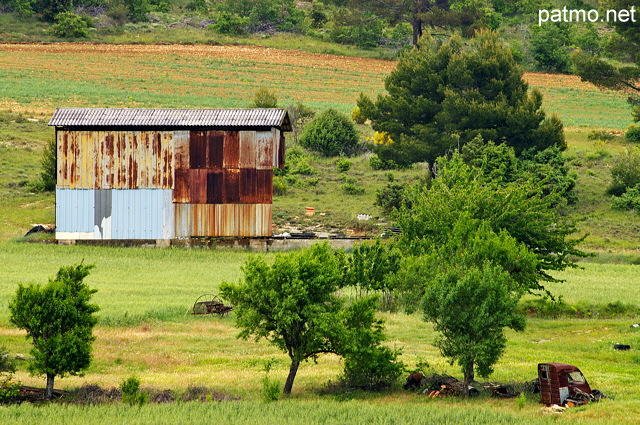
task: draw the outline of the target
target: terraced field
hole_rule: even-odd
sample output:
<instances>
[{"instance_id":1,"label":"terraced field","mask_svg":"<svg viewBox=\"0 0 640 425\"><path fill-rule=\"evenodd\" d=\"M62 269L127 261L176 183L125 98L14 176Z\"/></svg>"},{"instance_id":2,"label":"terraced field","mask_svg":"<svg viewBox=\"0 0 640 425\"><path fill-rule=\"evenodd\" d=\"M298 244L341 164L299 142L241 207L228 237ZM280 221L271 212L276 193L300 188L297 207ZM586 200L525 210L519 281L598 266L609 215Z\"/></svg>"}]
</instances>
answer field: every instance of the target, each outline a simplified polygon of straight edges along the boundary
<instances>
[{"instance_id":1,"label":"terraced field","mask_svg":"<svg viewBox=\"0 0 640 425\"><path fill-rule=\"evenodd\" d=\"M359 93L375 96L383 91L383 79L396 66L394 61L336 56L249 46L161 45L130 45L58 43L54 44L0 44L0 107L49 114L58 106L113 107L247 107L257 88L264 87L276 92L283 106L299 101L318 109L331 107L350 112ZM628 126L630 119L623 94L602 91L574 76L543 74L527 74L526 79L532 87L538 87L545 96L545 107L550 112L557 112L567 126L593 126L619 129Z\"/></svg>"}]
</instances>

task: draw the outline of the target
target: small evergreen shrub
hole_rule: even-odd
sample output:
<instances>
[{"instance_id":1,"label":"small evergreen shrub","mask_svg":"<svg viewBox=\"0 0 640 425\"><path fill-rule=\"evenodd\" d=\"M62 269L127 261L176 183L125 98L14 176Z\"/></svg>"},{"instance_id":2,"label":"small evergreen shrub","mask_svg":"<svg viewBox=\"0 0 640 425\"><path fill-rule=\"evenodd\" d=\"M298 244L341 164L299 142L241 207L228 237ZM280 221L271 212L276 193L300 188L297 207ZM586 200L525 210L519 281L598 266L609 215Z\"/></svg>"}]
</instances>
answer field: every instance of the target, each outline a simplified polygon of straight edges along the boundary
<instances>
[{"instance_id":1,"label":"small evergreen shrub","mask_svg":"<svg viewBox=\"0 0 640 425\"><path fill-rule=\"evenodd\" d=\"M53 35L63 38L88 38L89 36L87 21L77 14L70 12L63 12L56 15L55 20L56 24L52 25L50 30Z\"/></svg>"},{"instance_id":2,"label":"small evergreen shrub","mask_svg":"<svg viewBox=\"0 0 640 425\"><path fill-rule=\"evenodd\" d=\"M346 194L351 195L361 195L365 193L365 188L351 183L346 183L342 185L341 184L341 188Z\"/></svg>"},{"instance_id":3,"label":"small evergreen shrub","mask_svg":"<svg viewBox=\"0 0 640 425\"><path fill-rule=\"evenodd\" d=\"M640 183L632 188L628 189L623 193L619 196L612 196L612 208L619 210L633 210L640 214Z\"/></svg>"},{"instance_id":4,"label":"small evergreen shrub","mask_svg":"<svg viewBox=\"0 0 640 425\"><path fill-rule=\"evenodd\" d=\"M338 172L346 172L350 170L351 166L351 161L347 158L343 156L340 156L336 161L336 167Z\"/></svg>"},{"instance_id":5,"label":"small evergreen shrub","mask_svg":"<svg viewBox=\"0 0 640 425\"><path fill-rule=\"evenodd\" d=\"M343 114L331 108L326 110L313 120L307 124L300 138L300 145L305 148L318 152L325 156L336 156L341 153L349 153L353 151L358 144L359 140L358 134L352 122Z\"/></svg>"}]
</instances>

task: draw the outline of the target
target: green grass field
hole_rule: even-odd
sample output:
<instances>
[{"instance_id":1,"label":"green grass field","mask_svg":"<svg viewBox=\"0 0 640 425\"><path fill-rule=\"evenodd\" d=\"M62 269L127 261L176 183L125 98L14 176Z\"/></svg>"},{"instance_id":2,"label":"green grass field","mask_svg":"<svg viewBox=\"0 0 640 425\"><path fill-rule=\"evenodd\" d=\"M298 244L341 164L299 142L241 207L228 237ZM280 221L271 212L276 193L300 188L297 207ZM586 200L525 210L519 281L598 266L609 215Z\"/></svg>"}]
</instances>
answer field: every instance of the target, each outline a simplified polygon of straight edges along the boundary
<instances>
[{"instance_id":1,"label":"green grass field","mask_svg":"<svg viewBox=\"0 0 640 425\"><path fill-rule=\"evenodd\" d=\"M534 423L640 423L640 353L640 334L629 325L638 321L635 317L530 319L524 333L509 332L509 345L490 380L520 383L534 378L538 362L556 361L577 364L593 385L616 399L571 410L558 417L543 416L535 396L519 407L515 400L432 400L397 389L379 394L352 393L337 395L326 391L328 381L338 380L342 364L336 356L322 356L317 364L303 363L290 400L265 405L259 401L264 361L275 358L271 376L283 383L288 369L288 358L266 343L238 340L233 317L192 317L185 312L201 294L216 293L221 281L237 281L248 253L204 250L90 247L13 242L35 223L54 223L54 196L29 192L29 183L37 178L42 147L54 132L45 125L55 106L168 107L246 107L257 87L274 88L284 107L297 100L320 110L330 106L349 113L360 90L373 96L382 91L384 77L393 67L393 62L251 47L215 46L121 46L57 44L53 45L0 45L0 329L0 344L6 344L12 354L27 354L30 348L22 333L9 325L7 304L19 283L46 282L61 266L82 261L96 266L86 282L98 290L94 300L101 306L94 362L85 376L58 379L56 387L71 388L92 382L110 388L135 373L146 387L183 391L190 385L204 385L242 399L236 403L153 405L132 409L119 404L97 408L69 406L14 406L0 408L0 423L200 423L207 421L230 423ZM612 162L630 145L618 139L604 144L586 139L590 129L624 130L632 120L623 95L595 90L574 77L528 74L529 83L544 93L546 111L558 113L567 127L567 157L578 174L578 203L564 211L579 220L581 232L591 233L583 246L599 255L555 276L567 281L548 285L548 289L568 303L600 306L617 302L640 305L637 287L640 219L636 213L611 211L605 192ZM372 172L364 156L352 159L352 168L342 177L335 170L334 160L311 156L308 162L318 173L289 182L288 194L274 197L274 222L306 229L338 231L359 226L374 234L377 226L355 224L356 213L381 214L372 205L376 189L386 184L385 172ZM428 362L434 371L461 376L457 368L448 364L432 344L436 333L416 315L384 313L390 345L403 349L402 359L411 369L419 362ZM366 189L363 195L346 195L339 187L349 178ZM26 385L44 386L44 379L29 376L22 363L17 376ZM419 168L393 173L398 181L416 180L424 171ZM613 343L628 343L634 348L627 352L613 351ZM304 217L304 208L310 205L325 216Z\"/></svg>"},{"instance_id":2,"label":"green grass field","mask_svg":"<svg viewBox=\"0 0 640 425\"><path fill-rule=\"evenodd\" d=\"M186 408L193 409L192 422L202 417L226 417L234 411L233 423L240 423L256 409L268 409L263 423L276 423L282 414L293 422L309 417L309 423L368 422L366 413L361 417L346 417L345 405L386 417L393 424L403 408L411 412L406 421L411 424L425 415L450 423L546 423L552 419L541 416L537 399L532 396L521 409L514 400L479 399L467 402L451 399L431 400L422 395L411 395L399 389L375 394L355 392L338 396L326 391L326 384L339 378L341 361L333 355L321 356L317 364L305 363L301 366L291 400L266 407L260 403L262 368L266 360L275 359L271 377L283 383L288 369L288 357L264 342L237 340L233 317L190 316L185 313L199 295L217 291L220 281L238 279L247 253L175 249L69 247L37 244L1 243L0 250L0 339L13 353L28 354L29 345L22 332L8 325L7 301L14 293L18 283L44 282L56 273L58 266L83 261L97 266L85 281L98 291L94 299L100 306L101 323L96 330L95 359L85 377L69 377L56 380L58 388L71 388L90 383L112 388L132 374L139 376L143 386L182 392L190 385L204 385L243 400L208 406L199 404L173 407L148 406L135 412L121 406L77 410L73 406L48 411L26 406L0 409L0 421L11 424L19 416L18 423L44 423L44 417L70 416L68 424L83 420L93 423L118 423L123 415L132 415L131 421L167 423ZM594 387L616 398L568 412L556 420L581 423L606 423L611 416L626 424L640 420L640 407L636 395L640 389L639 331L630 327L635 318L619 317L611 319L529 319L527 329L523 333L509 332L507 349L490 379L499 382L523 382L535 378L537 363L551 361L565 362L578 365ZM548 286L554 293L572 301L640 303L640 297L634 289L637 276L636 266L584 263L585 270L566 271L560 276L568 281ZM401 358L411 369L419 362L429 362L433 371L460 376L457 367L449 365L432 344L436 334L417 314L384 313L390 346L403 349ZM26 385L44 386L43 379L29 376L21 363L17 377ZM626 353L612 350L614 343L630 344L634 348ZM354 399L347 403L336 400Z\"/></svg>"}]
</instances>

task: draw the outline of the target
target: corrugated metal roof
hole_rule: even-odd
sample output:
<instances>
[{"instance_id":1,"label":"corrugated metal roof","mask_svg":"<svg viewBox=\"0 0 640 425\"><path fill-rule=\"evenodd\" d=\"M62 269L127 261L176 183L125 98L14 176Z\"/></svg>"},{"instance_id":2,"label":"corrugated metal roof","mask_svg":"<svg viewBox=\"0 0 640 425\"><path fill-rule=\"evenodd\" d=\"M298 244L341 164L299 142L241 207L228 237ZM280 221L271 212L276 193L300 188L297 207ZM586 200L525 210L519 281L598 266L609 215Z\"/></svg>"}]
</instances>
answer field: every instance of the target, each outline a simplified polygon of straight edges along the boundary
<instances>
[{"instance_id":1,"label":"corrugated metal roof","mask_svg":"<svg viewBox=\"0 0 640 425\"><path fill-rule=\"evenodd\" d=\"M224 128L231 127L254 128L275 127L287 131L291 131L291 125L288 113L285 109L271 108L236 109L127 109L105 108L57 108L49 123L50 126L76 127L126 127L147 128L151 127L174 128L214 127Z\"/></svg>"}]
</instances>

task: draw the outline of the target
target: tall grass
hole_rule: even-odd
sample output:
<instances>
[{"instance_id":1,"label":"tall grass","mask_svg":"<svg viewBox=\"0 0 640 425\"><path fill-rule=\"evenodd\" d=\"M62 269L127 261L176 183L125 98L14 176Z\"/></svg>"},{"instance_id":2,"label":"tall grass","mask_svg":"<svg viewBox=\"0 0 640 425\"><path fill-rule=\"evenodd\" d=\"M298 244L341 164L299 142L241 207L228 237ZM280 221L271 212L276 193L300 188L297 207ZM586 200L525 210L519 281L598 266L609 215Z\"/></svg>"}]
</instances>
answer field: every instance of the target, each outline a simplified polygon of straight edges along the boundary
<instances>
[{"instance_id":1,"label":"tall grass","mask_svg":"<svg viewBox=\"0 0 640 425\"><path fill-rule=\"evenodd\" d=\"M76 406L50 406L36 407L27 405L6 407L0 410L0 419L3 423L32 425L41 423L73 425L90 423L94 425L105 424L115 424L198 425L205 423L256 425L283 425L318 424L333 425L352 424L385 425L399 424L476 425L512 424L527 423L532 425L565 422L554 417L542 417L530 407L521 415L474 405L459 408L442 403L400 404L356 402L317 401L313 402L287 401L276 403L238 402L206 403L188 403L173 405L145 405L140 408L121 405L87 408Z\"/></svg>"}]
</instances>

